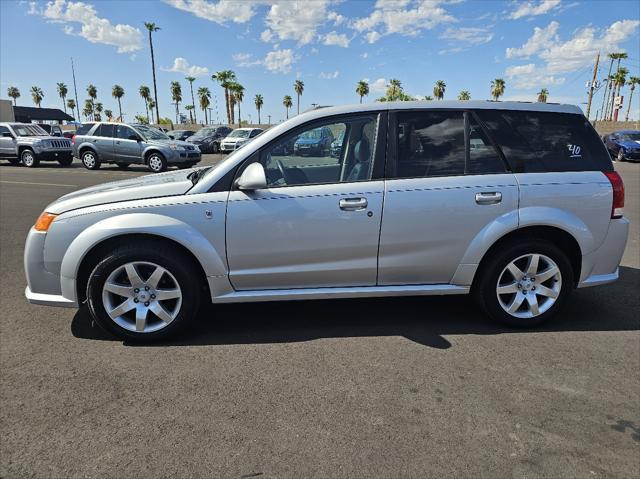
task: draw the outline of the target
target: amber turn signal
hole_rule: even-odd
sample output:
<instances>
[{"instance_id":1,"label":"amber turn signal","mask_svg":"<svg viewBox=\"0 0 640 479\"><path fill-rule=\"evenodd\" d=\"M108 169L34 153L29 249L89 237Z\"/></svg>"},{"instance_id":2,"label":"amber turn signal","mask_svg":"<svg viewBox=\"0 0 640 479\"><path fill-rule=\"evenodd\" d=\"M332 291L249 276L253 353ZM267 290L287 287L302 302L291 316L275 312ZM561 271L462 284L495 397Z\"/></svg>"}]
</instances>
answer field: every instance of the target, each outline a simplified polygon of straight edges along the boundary
<instances>
[{"instance_id":1,"label":"amber turn signal","mask_svg":"<svg viewBox=\"0 0 640 479\"><path fill-rule=\"evenodd\" d=\"M43 212L39 217L34 225L34 229L38 231L44 232L48 231L51 224L58 215L46 212Z\"/></svg>"}]
</instances>

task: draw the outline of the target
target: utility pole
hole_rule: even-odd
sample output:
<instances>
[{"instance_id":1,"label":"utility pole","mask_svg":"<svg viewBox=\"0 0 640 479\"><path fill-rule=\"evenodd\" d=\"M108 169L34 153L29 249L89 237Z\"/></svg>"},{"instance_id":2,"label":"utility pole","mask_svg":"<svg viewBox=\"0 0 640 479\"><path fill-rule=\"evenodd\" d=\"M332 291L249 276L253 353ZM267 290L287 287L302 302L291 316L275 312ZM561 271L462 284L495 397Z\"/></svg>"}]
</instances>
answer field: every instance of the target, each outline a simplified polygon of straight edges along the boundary
<instances>
[{"instance_id":1,"label":"utility pole","mask_svg":"<svg viewBox=\"0 0 640 479\"><path fill-rule=\"evenodd\" d=\"M271 125L271 115L267 115L268 117L268 125Z\"/></svg>"},{"instance_id":2,"label":"utility pole","mask_svg":"<svg viewBox=\"0 0 640 479\"><path fill-rule=\"evenodd\" d=\"M80 116L79 103L78 99L76 82L74 66L73 58L71 57L72 74L73 76L74 89L76 105L77 113L78 114L77 118L77 122L80 122L81 118Z\"/></svg>"},{"instance_id":3,"label":"utility pole","mask_svg":"<svg viewBox=\"0 0 640 479\"><path fill-rule=\"evenodd\" d=\"M592 80L590 85L589 92L587 107L586 116L589 121L591 105L596 82L597 73L599 64L600 52L598 52L593 72Z\"/></svg>"}]
</instances>

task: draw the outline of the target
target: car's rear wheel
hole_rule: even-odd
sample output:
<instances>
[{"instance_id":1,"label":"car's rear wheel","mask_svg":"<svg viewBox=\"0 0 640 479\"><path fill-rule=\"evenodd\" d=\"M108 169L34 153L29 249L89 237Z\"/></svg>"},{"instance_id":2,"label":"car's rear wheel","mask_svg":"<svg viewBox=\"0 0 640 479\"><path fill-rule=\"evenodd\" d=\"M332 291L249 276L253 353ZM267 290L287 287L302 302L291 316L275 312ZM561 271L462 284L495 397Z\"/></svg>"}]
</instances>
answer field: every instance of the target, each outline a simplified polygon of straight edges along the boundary
<instances>
[{"instance_id":1,"label":"car's rear wheel","mask_svg":"<svg viewBox=\"0 0 640 479\"><path fill-rule=\"evenodd\" d=\"M100 326L121 338L142 342L152 341L175 335L194 319L197 313L203 288L189 258L163 245L151 242L139 243L141 244L116 249L107 255L95 268L88 279L87 296L90 313Z\"/></svg>"},{"instance_id":2,"label":"car's rear wheel","mask_svg":"<svg viewBox=\"0 0 640 479\"><path fill-rule=\"evenodd\" d=\"M152 152L147 159L147 165L149 170L154 173L157 173L165 171L167 167L167 162L163 155L157 152Z\"/></svg>"},{"instance_id":3,"label":"car's rear wheel","mask_svg":"<svg viewBox=\"0 0 640 479\"><path fill-rule=\"evenodd\" d=\"M220 147L218 143L216 142L212 142L210 145L210 149L211 153L216 154L218 154L220 151Z\"/></svg>"},{"instance_id":4,"label":"car's rear wheel","mask_svg":"<svg viewBox=\"0 0 640 479\"><path fill-rule=\"evenodd\" d=\"M63 167L67 167L71 165L73 161L73 157L66 157L68 158L63 158L58 160L58 163Z\"/></svg>"},{"instance_id":5,"label":"car's rear wheel","mask_svg":"<svg viewBox=\"0 0 640 479\"><path fill-rule=\"evenodd\" d=\"M24 149L21 154L21 163L26 167L33 168L39 166L39 160L31 149Z\"/></svg>"},{"instance_id":6,"label":"car's rear wheel","mask_svg":"<svg viewBox=\"0 0 640 479\"><path fill-rule=\"evenodd\" d=\"M621 147L618 151L617 155L616 157L617 161L621 162L625 160L624 153Z\"/></svg>"},{"instance_id":7,"label":"car's rear wheel","mask_svg":"<svg viewBox=\"0 0 640 479\"><path fill-rule=\"evenodd\" d=\"M549 319L558 311L573 288L573 270L567 255L550 241L539 239L511 245L499 251L487 261L478 281L473 287L476 298L487 314L493 319L513 327L525 328L537 325Z\"/></svg>"},{"instance_id":8,"label":"car's rear wheel","mask_svg":"<svg viewBox=\"0 0 640 479\"><path fill-rule=\"evenodd\" d=\"M97 154L92 150L85 150L81 155L81 161L84 167L90 170L95 170L100 169L101 163Z\"/></svg>"}]
</instances>

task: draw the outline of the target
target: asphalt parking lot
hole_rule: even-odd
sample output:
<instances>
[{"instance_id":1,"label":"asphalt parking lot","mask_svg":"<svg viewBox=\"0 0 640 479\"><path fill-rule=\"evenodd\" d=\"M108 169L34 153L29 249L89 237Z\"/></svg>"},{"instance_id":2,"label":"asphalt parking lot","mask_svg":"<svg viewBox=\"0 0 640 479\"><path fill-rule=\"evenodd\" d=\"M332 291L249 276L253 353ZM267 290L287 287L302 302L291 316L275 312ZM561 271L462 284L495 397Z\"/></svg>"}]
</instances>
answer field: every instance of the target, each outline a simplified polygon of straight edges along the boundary
<instances>
[{"instance_id":1,"label":"asphalt parking lot","mask_svg":"<svg viewBox=\"0 0 640 479\"><path fill-rule=\"evenodd\" d=\"M626 216L633 221L619 281L612 285L576 291L559 319L537 331L512 331L487 322L469 299L459 297L349 300L219 306L205 311L196 331L174 343L138 347L112 339L90 323L86 311L31 306L24 300L23 244L28 230L45 206L60 195L90 185L147 173L141 168L123 172L114 166L91 172L77 165L65 169L51 163L33 170L1 164L0 169L0 385L0 477L112 478L139 477L455 477L472 478L638 477L640 473L640 246L640 164L616 164L626 184ZM203 164L220 160L209 154Z\"/></svg>"}]
</instances>

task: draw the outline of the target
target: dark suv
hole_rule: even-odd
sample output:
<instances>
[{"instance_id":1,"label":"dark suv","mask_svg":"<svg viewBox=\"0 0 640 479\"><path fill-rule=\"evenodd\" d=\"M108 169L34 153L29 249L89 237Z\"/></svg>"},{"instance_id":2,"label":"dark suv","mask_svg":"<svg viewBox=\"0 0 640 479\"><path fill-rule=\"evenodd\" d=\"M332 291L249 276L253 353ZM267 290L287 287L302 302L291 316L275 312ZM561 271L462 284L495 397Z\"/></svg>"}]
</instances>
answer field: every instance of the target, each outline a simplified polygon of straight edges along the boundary
<instances>
[{"instance_id":1,"label":"dark suv","mask_svg":"<svg viewBox=\"0 0 640 479\"><path fill-rule=\"evenodd\" d=\"M202 153L218 153L220 150L220 141L231 133L232 128L225 126L206 126L197 132L192 136L186 139L187 142L192 143L198 146Z\"/></svg>"}]
</instances>

